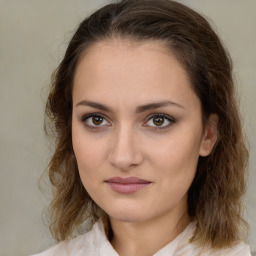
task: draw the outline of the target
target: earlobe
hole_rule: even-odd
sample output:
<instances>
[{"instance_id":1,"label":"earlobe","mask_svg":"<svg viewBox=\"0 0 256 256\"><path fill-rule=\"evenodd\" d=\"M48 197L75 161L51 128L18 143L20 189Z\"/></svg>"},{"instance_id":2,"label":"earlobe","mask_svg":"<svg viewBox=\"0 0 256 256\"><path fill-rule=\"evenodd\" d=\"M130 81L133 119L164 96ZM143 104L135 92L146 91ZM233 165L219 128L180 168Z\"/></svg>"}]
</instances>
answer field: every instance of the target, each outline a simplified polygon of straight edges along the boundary
<instances>
[{"instance_id":1,"label":"earlobe","mask_svg":"<svg viewBox=\"0 0 256 256\"><path fill-rule=\"evenodd\" d=\"M209 155L212 151L213 148L217 141L218 137L218 121L219 119L217 114L210 114L206 124L205 127L204 134L203 134L199 152L200 156L204 157Z\"/></svg>"}]
</instances>

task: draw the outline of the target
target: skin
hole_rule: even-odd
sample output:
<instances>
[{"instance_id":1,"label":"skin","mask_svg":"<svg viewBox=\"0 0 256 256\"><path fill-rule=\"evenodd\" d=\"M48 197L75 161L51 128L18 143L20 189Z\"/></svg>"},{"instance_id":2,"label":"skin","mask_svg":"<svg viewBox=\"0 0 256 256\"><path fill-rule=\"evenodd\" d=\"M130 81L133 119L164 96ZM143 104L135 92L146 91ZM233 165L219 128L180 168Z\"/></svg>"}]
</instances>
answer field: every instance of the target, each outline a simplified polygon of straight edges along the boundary
<instances>
[{"instance_id":1,"label":"skin","mask_svg":"<svg viewBox=\"0 0 256 256\"><path fill-rule=\"evenodd\" d=\"M94 44L86 53L78 64L74 81L73 98L72 136L74 150L82 183L92 198L109 216L114 236L111 242L115 250L121 255L151 255L175 238L185 228L189 221L187 213L187 192L194 178L199 155L206 156L210 153L217 139L216 131L217 117L212 114L209 118L212 125L207 124L203 129L200 101L192 89L186 72L173 55L162 43L153 41L142 42L138 43L120 39L114 39ZM113 177L137 177L151 182L149 185L134 193L124 194L114 191L105 181ZM167 101L173 102L157 108L145 109L140 108L143 112L136 111L139 106ZM112 110L110 111L100 109L95 105L88 106L87 101L103 104ZM165 118L151 118L158 113L167 115L172 121ZM85 116L92 113L101 114L102 119Z\"/></svg>"}]
</instances>

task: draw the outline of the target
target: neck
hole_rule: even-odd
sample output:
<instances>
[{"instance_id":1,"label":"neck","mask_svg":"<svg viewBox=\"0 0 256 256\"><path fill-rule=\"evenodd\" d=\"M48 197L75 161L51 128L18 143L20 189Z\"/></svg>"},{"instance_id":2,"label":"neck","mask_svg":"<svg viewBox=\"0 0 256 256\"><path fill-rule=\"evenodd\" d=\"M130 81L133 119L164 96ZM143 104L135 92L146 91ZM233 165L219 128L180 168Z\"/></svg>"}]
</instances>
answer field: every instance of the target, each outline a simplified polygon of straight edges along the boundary
<instances>
[{"instance_id":1,"label":"neck","mask_svg":"<svg viewBox=\"0 0 256 256\"><path fill-rule=\"evenodd\" d=\"M117 252L121 256L130 256L134 255L147 256L152 255L176 238L185 228L189 223L191 221L186 211L180 214L173 214L172 218L170 218L170 214L166 214L162 216L142 222L125 222L117 220L110 218L110 222L113 233L113 238L111 241L112 246Z\"/></svg>"}]
</instances>

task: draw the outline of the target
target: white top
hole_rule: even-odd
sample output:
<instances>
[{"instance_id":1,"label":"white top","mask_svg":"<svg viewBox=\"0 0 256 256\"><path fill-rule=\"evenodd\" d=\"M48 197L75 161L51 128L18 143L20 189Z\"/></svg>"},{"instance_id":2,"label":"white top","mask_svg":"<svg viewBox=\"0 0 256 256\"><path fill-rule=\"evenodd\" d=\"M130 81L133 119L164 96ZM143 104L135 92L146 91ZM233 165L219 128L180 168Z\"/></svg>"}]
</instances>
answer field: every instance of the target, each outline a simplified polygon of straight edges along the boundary
<instances>
[{"instance_id":1,"label":"white top","mask_svg":"<svg viewBox=\"0 0 256 256\"><path fill-rule=\"evenodd\" d=\"M118 256L117 252L114 249L108 240L105 234L103 226L101 222L96 222L91 231L83 235L81 235L71 240L64 241L56 245L41 253L37 254L31 256L88 256ZM172 241L152 256L251 256L249 246L241 243L231 248L224 249L220 250L208 250L203 252L200 248L196 247L194 244L189 242L189 240L193 235L195 228L195 223L190 223L180 235L179 235Z\"/></svg>"}]
</instances>

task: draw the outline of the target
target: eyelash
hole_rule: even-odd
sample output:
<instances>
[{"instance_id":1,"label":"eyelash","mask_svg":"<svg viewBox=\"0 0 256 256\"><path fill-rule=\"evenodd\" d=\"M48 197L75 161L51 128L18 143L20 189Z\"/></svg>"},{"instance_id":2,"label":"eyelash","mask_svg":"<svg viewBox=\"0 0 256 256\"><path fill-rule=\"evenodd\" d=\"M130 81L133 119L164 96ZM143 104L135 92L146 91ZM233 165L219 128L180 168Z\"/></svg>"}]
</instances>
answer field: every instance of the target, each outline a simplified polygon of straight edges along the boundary
<instances>
[{"instance_id":1,"label":"eyelash","mask_svg":"<svg viewBox=\"0 0 256 256\"><path fill-rule=\"evenodd\" d=\"M82 121L86 126L87 127L91 129L94 129L101 130L105 128L101 126L100 125L98 126L93 126L86 123L87 120L92 117L99 117L105 120L106 120L101 114L93 113L89 114L88 114L82 117Z\"/></svg>"},{"instance_id":2,"label":"eyelash","mask_svg":"<svg viewBox=\"0 0 256 256\"><path fill-rule=\"evenodd\" d=\"M168 128L176 122L176 120L168 115L161 113L157 113L150 115L147 119L147 123L151 120L153 120L155 118L163 118L165 123L166 119L169 123L168 125L162 126L150 126L151 129L160 130L166 129Z\"/></svg>"},{"instance_id":3,"label":"eyelash","mask_svg":"<svg viewBox=\"0 0 256 256\"><path fill-rule=\"evenodd\" d=\"M161 113L157 113L150 115L147 119L147 124L151 119L156 118L163 118L165 123L165 119L166 120L171 123L165 126L150 126L149 125L150 129L159 130L167 129L168 128L176 122L176 120L168 115ZM92 114L88 114L84 116L83 116L81 121L90 129L95 129L100 130L105 129L104 126L100 125L96 126L98 125L92 126L94 125L89 125L89 124L85 122L87 122L89 118L94 117L98 117L104 119L102 120L106 120L104 116L100 114L96 113L90 113Z\"/></svg>"}]
</instances>

